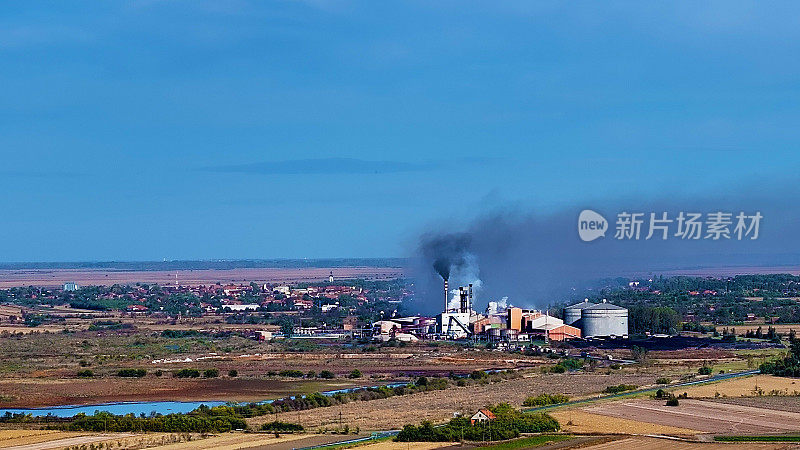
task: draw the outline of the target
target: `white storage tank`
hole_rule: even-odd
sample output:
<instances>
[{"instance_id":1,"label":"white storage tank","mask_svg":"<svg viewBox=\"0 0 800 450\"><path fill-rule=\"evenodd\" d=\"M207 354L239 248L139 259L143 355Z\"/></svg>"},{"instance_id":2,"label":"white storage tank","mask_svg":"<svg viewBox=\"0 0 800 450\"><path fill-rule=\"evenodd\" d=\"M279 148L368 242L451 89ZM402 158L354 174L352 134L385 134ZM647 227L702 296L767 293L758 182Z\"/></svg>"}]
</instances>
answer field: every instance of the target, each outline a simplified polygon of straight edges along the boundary
<instances>
[{"instance_id":1,"label":"white storage tank","mask_svg":"<svg viewBox=\"0 0 800 450\"><path fill-rule=\"evenodd\" d=\"M608 303L604 299L603 303L594 304L586 308L582 309L581 329L583 338L602 337L628 337L628 310L624 308Z\"/></svg>"},{"instance_id":2,"label":"white storage tank","mask_svg":"<svg viewBox=\"0 0 800 450\"><path fill-rule=\"evenodd\" d=\"M587 298L584 301L564 308L564 323L568 325L579 327L576 323L582 318L582 311L587 308L593 306L594 304L589 302Z\"/></svg>"}]
</instances>

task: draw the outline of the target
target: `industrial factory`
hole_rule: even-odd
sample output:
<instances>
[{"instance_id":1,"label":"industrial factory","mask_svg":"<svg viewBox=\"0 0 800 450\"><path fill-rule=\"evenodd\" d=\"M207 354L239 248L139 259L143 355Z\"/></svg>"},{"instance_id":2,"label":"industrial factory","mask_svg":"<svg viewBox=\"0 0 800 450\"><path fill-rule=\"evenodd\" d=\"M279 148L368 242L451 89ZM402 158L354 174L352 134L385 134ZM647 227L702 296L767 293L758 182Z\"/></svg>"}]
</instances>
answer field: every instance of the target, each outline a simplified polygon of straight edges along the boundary
<instances>
[{"instance_id":1,"label":"industrial factory","mask_svg":"<svg viewBox=\"0 0 800 450\"><path fill-rule=\"evenodd\" d=\"M490 302L489 306L483 314L477 312L473 309L474 301L472 284L459 288L451 299L447 280L444 280L444 310L436 316L436 329L428 337L443 339L458 339L471 338L493 342L522 342L535 340L560 341L575 339L620 338L628 338L628 310L609 303L604 299L601 303L591 303L587 299L582 302L565 308L563 319L550 315L549 311L526 309L511 306L502 308L495 302Z\"/></svg>"},{"instance_id":2,"label":"industrial factory","mask_svg":"<svg viewBox=\"0 0 800 450\"><path fill-rule=\"evenodd\" d=\"M410 342L426 339L450 340L469 339L498 343L521 343L535 341L562 341L578 339L615 339L628 337L628 310L610 303L604 299L598 303L593 303L586 299L582 302L564 308L562 318L551 315L549 311L521 308L506 304L505 299L499 302L489 301L486 309L481 313L474 310L474 285L469 284L450 291L448 281L445 277L443 285L444 309L434 318L417 316L409 317L394 317L375 322L372 327L372 338L381 341L396 340Z\"/></svg>"}]
</instances>

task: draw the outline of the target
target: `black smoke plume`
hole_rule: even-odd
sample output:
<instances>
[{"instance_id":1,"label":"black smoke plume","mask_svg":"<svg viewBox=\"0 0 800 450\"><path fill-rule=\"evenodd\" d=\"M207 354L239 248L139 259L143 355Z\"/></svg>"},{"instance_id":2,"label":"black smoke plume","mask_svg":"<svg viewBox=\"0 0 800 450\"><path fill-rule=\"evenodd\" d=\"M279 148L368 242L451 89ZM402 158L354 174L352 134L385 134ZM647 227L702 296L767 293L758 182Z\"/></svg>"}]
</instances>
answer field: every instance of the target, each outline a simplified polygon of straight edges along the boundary
<instances>
[{"instance_id":1,"label":"black smoke plume","mask_svg":"<svg viewBox=\"0 0 800 450\"><path fill-rule=\"evenodd\" d=\"M466 264L477 264L478 268L466 272L479 274L482 286L480 308L487 301L509 296L509 302L517 306L542 308L583 297L614 281L620 283L636 277L646 279L653 276L683 274L696 275L765 272L764 267L775 267L767 271L786 272L789 267L800 268L800 210L792 203L798 192L784 189L771 191L758 197L753 194L730 191L725 197L658 200L630 199L604 202L600 204L572 206L546 213L513 209L488 212L468 222L463 230L444 229L422 233L411 271L415 280L416 302L412 307L421 312L437 312L441 306L441 277L446 278ZM659 215L665 211L673 220L680 211L708 214L717 211L752 214L759 210L763 216L758 239L684 240L671 234L667 240L656 238L647 239L650 211ZM605 237L589 242L580 241L577 231L579 212L584 209L591 209L603 215L608 220L608 231ZM622 211L647 213L639 240L619 240L614 238L617 216Z\"/></svg>"},{"instance_id":2,"label":"black smoke plume","mask_svg":"<svg viewBox=\"0 0 800 450\"><path fill-rule=\"evenodd\" d=\"M432 261L433 269L445 280L449 280L452 269L461 267L466 263L466 259L471 241L471 236L466 233L450 233L440 235L430 234L422 237L420 243L420 252L426 260Z\"/></svg>"}]
</instances>

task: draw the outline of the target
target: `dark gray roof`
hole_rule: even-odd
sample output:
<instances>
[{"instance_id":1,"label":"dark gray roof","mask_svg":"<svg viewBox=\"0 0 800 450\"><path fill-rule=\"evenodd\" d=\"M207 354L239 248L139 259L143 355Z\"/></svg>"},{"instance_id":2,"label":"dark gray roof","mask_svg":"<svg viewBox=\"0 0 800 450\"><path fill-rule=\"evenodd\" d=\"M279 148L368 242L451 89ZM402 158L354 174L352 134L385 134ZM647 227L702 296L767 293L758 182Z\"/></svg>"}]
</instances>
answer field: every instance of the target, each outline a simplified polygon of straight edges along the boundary
<instances>
[{"instance_id":1,"label":"dark gray roof","mask_svg":"<svg viewBox=\"0 0 800 450\"><path fill-rule=\"evenodd\" d=\"M565 307L565 309L585 309L590 307L594 305L594 304L585 300L581 302L570 306Z\"/></svg>"},{"instance_id":2,"label":"dark gray roof","mask_svg":"<svg viewBox=\"0 0 800 450\"><path fill-rule=\"evenodd\" d=\"M599 310L625 310L627 309L610 303L598 303L584 309Z\"/></svg>"}]
</instances>

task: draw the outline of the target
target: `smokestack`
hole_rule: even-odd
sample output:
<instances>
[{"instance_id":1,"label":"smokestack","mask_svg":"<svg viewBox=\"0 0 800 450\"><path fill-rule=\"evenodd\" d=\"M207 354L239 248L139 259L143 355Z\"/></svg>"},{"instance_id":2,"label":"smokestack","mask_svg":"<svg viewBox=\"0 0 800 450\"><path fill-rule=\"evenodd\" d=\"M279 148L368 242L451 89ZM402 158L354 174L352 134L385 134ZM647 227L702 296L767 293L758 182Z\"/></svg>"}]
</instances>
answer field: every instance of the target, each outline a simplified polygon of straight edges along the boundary
<instances>
[{"instance_id":1,"label":"smokestack","mask_svg":"<svg viewBox=\"0 0 800 450\"><path fill-rule=\"evenodd\" d=\"M449 299L448 300L449 292L448 285L448 281L445 277L444 282L444 312L447 312Z\"/></svg>"},{"instance_id":2,"label":"smokestack","mask_svg":"<svg viewBox=\"0 0 800 450\"><path fill-rule=\"evenodd\" d=\"M473 285L471 282L468 286L468 298L467 311L471 311L472 310L473 300Z\"/></svg>"}]
</instances>

